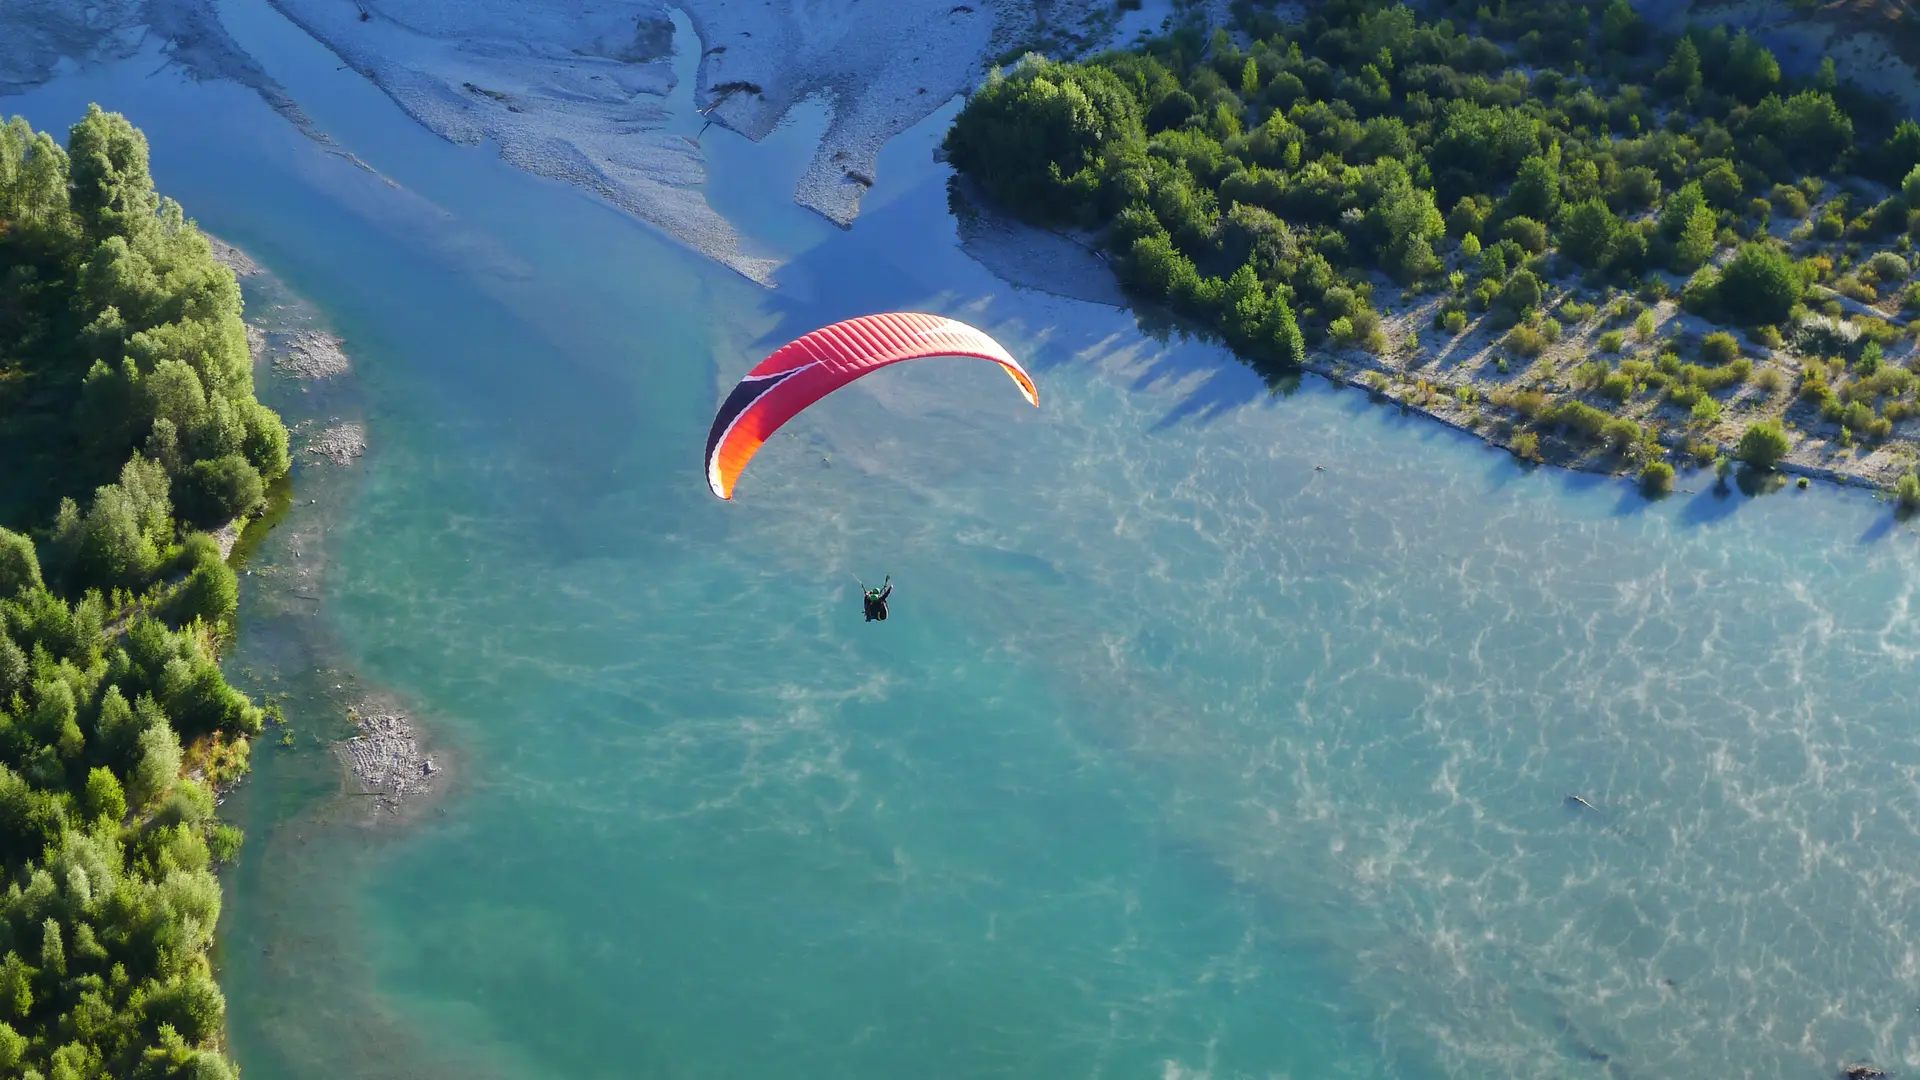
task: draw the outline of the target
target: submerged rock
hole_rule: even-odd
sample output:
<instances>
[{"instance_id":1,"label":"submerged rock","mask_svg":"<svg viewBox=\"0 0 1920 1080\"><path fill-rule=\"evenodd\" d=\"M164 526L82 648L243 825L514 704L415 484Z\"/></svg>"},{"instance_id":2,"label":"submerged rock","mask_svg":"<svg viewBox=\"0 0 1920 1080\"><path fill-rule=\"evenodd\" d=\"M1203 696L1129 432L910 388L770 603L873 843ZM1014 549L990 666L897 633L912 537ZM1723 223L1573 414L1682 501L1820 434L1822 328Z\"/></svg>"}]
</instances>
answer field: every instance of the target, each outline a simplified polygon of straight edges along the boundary
<instances>
[{"instance_id":1,"label":"submerged rock","mask_svg":"<svg viewBox=\"0 0 1920 1080\"><path fill-rule=\"evenodd\" d=\"M364 426L353 421L336 425L323 431L311 439L304 448L305 453L322 457L337 466L345 466L365 452L367 444Z\"/></svg>"},{"instance_id":2,"label":"submerged rock","mask_svg":"<svg viewBox=\"0 0 1920 1080\"><path fill-rule=\"evenodd\" d=\"M380 806L396 810L404 800L432 791L432 778L444 771L423 754L408 716L397 713L356 713L349 714L358 720L360 734L338 743L339 752L355 778Z\"/></svg>"}]
</instances>

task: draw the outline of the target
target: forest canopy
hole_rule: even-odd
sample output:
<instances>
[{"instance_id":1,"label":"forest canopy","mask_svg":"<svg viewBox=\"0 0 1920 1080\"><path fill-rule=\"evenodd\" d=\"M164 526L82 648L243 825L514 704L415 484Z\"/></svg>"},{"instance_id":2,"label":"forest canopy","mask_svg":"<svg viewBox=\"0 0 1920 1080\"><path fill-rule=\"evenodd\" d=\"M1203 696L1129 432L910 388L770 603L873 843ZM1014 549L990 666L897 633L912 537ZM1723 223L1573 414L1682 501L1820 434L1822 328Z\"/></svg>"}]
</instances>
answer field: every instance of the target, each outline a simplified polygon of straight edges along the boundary
<instances>
[{"instance_id":1,"label":"forest canopy","mask_svg":"<svg viewBox=\"0 0 1920 1080\"><path fill-rule=\"evenodd\" d=\"M1851 174L1894 187L1891 195L1865 205L1842 203L1832 230L1850 237L1901 235L1920 227L1920 125L1891 122L1885 105L1836 82L1830 63L1803 82L1787 77L1768 48L1743 32L1699 28L1661 39L1627 3L1429 4L1423 17L1404 4L1343 0L1315 6L1304 21L1284 21L1270 4L1239 2L1231 29L1189 21L1135 49L1068 63L1031 55L989 76L958 116L945 144L951 160L994 203L1036 223L1098 231L1126 288L1215 332L1260 367L1298 365L1306 339L1381 351L1388 345L1372 301L1378 276L1415 291L1450 291L1453 308L1491 312L1507 326L1536 317L1560 280L1687 293L1689 310L1749 328L1789 322L1819 271L1766 228L1772 215L1801 212L1826 175Z\"/></svg>"},{"instance_id":2,"label":"forest canopy","mask_svg":"<svg viewBox=\"0 0 1920 1080\"><path fill-rule=\"evenodd\" d=\"M278 417L255 399L239 287L177 204L154 191L145 137L122 116L91 108L62 145L16 118L0 129L0 461L0 700L0 1074L50 1080L110 1077L218 1079L236 1074L224 1053L224 1004L208 959L222 898L211 868L237 853L239 833L215 821L213 785L241 771L265 714L223 679L216 655L237 608L237 582L216 541L204 532L255 511L265 486L288 472L287 434Z\"/></svg>"}]
</instances>

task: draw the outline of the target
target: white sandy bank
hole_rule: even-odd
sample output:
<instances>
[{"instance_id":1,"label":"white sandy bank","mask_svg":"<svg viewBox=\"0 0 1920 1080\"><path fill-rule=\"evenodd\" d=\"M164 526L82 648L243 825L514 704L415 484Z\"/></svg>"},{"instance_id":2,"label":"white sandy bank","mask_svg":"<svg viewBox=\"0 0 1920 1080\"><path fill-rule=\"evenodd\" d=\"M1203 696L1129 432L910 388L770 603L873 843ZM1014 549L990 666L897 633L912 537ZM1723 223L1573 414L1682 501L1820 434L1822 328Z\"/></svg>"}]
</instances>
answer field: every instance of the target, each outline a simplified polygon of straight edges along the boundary
<instances>
[{"instance_id":1,"label":"white sandy bank","mask_svg":"<svg viewBox=\"0 0 1920 1080\"><path fill-rule=\"evenodd\" d=\"M1106 10L1107 0L679 0L403 0L270 0L275 7L380 86L424 126L457 143L495 142L509 161L525 169L582 185L756 281L767 282L776 264L744 254L732 226L708 206L696 110L756 141L769 133L793 106L811 98L825 99L832 119L794 196L843 227L856 217L861 197L873 183L881 145L979 81L988 58L1033 31L1042 5L1051 25ZM700 51L693 88L676 87L674 13L680 12L698 36L680 43Z\"/></svg>"}]
</instances>

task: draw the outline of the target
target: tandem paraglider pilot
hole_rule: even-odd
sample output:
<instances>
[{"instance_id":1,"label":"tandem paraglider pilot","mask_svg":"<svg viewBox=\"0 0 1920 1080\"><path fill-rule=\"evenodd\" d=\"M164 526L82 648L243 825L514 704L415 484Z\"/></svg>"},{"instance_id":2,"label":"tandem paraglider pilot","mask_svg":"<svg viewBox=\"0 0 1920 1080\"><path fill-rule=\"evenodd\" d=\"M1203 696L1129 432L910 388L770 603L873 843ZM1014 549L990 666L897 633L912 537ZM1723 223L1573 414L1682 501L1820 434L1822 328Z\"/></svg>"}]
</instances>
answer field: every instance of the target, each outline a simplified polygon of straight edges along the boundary
<instances>
[{"instance_id":1,"label":"tandem paraglider pilot","mask_svg":"<svg viewBox=\"0 0 1920 1080\"><path fill-rule=\"evenodd\" d=\"M879 589L867 589L862 585L866 621L885 621L888 616L888 599L892 590L889 574Z\"/></svg>"}]
</instances>

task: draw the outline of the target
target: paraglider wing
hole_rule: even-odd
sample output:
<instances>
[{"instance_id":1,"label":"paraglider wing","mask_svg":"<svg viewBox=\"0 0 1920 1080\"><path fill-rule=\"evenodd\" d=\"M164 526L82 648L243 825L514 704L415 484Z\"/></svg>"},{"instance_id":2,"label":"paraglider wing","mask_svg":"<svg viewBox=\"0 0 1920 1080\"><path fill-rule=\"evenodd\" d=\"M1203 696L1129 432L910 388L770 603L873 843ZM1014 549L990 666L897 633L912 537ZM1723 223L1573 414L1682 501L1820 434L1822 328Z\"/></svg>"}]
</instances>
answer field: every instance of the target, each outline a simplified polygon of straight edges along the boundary
<instances>
[{"instance_id":1,"label":"paraglider wing","mask_svg":"<svg viewBox=\"0 0 1920 1080\"><path fill-rule=\"evenodd\" d=\"M916 313L888 313L847 320L819 329L781 347L748 373L723 402L712 424L706 450L706 472L711 491L721 499L728 499L740 474L763 443L785 423L828 394L873 371L898 362L938 356L966 356L992 361L1007 371L1029 402L1037 406L1037 392L1030 377L1006 349L980 330L946 317Z\"/></svg>"}]
</instances>

